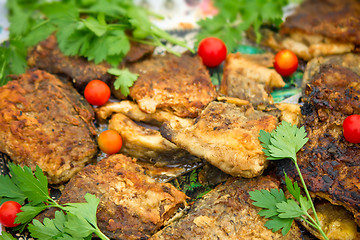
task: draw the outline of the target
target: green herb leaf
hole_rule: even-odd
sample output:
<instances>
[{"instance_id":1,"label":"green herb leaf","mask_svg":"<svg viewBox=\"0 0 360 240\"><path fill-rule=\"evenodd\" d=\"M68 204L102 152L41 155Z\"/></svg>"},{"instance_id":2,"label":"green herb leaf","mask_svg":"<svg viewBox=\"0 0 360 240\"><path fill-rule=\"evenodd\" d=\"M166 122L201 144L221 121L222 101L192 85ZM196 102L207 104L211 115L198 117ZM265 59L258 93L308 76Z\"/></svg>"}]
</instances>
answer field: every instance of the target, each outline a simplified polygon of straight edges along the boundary
<instances>
[{"instance_id":1,"label":"green herb leaf","mask_svg":"<svg viewBox=\"0 0 360 240\"><path fill-rule=\"evenodd\" d=\"M129 92L130 94L129 87L131 87L137 79L139 75L137 74L132 73L127 69L120 69L112 68L108 70L108 74L109 73L113 75L118 76L114 82L114 87L117 91L119 88L121 92L124 96L128 96Z\"/></svg>"},{"instance_id":2,"label":"green herb leaf","mask_svg":"<svg viewBox=\"0 0 360 240\"><path fill-rule=\"evenodd\" d=\"M9 176L0 175L0 197L2 198L0 204L6 201L13 200L11 201L15 201L21 204L23 204L27 197L24 194L18 186L14 184L11 180Z\"/></svg>"},{"instance_id":3,"label":"green herb leaf","mask_svg":"<svg viewBox=\"0 0 360 240\"><path fill-rule=\"evenodd\" d=\"M268 133L262 130L260 131L260 135L259 139L262 143L263 148L264 147L263 151L269 160L276 160L280 159L289 158L296 162L296 154L305 144L309 140L306 137L306 133L304 127L299 128L298 129L296 125L292 125L286 121L282 121L281 123L272 133Z\"/></svg>"},{"instance_id":4,"label":"green herb leaf","mask_svg":"<svg viewBox=\"0 0 360 240\"><path fill-rule=\"evenodd\" d=\"M283 218L294 218L302 216L304 213L302 209L301 209L296 201L292 199L289 199L280 203L276 203L277 211L278 213L279 211L278 217Z\"/></svg>"},{"instance_id":5,"label":"green herb leaf","mask_svg":"<svg viewBox=\"0 0 360 240\"><path fill-rule=\"evenodd\" d=\"M11 234L4 231L2 231L0 236L0 240L18 240L11 235Z\"/></svg>"},{"instance_id":6,"label":"green herb leaf","mask_svg":"<svg viewBox=\"0 0 360 240\"><path fill-rule=\"evenodd\" d=\"M250 198L250 199L254 201L252 204L258 207L265 208L259 212L259 215L264 217L269 218L273 216L276 216L280 213L277 211L277 207L276 204L281 202L286 201L286 199L284 193L280 188L280 190L274 189L269 190L271 191L265 190L257 190L249 192Z\"/></svg>"},{"instance_id":7,"label":"green herb leaf","mask_svg":"<svg viewBox=\"0 0 360 240\"><path fill-rule=\"evenodd\" d=\"M23 168L14 164L10 162L9 165L10 172L13 181L21 190L27 197L30 202L33 202L34 205L45 201L50 198L48 191L48 182L41 169L37 165L35 173L35 178L30 168L26 166Z\"/></svg>"},{"instance_id":8,"label":"green herb leaf","mask_svg":"<svg viewBox=\"0 0 360 240\"><path fill-rule=\"evenodd\" d=\"M297 183L297 182L292 183L291 179L288 177L286 173L284 173L286 186L290 194L298 201L300 201L301 192L300 188Z\"/></svg>"},{"instance_id":9,"label":"green herb leaf","mask_svg":"<svg viewBox=\"0 0 360 240\"><path fill-rule=\"evenodd\" d=\"M275 232L281 229L282 229L282 235L285 236L289 231L294 220L293 218L281 218L277 216L274 216L263 225L266 227L272 230L272 232Z\"/></svg>"},{"instance_id":10,"label":"green herb leaf","mask_svg":"<svg viewBox=\"0 0 360 240\"><path fill-rule=\"evenodd\" d=\"M22 212L19 212L15 220L15 223L24 223L24 224L28 223L34 218L41 212L47 208L48 207L44 204L40 204L37 206L26 205L21 207Z\"/></svg>"}]
</instances>

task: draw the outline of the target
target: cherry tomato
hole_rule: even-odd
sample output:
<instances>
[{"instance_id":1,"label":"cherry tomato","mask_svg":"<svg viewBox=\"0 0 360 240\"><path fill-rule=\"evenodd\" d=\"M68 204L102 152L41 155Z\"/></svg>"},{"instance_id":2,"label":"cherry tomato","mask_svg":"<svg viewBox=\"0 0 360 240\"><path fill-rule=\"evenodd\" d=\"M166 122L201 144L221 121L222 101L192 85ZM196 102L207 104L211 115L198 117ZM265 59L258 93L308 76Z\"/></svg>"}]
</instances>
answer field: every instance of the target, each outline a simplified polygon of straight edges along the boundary
<instances>
[{"instance_id":1,"label":"cherry tomato","mask_svg":"<svg viewBox=\"0 0 360 240\"><path fill-rule=\"evenodd\" d=\"M8 202L4 202L0 207L0 223L6 227L15 227L19 225L20 224L15 224L14 222L17 213L21 212L20 208L22 207L20 204L14 201L6 201Z\"/></svg>"},{"instance_id":2,"label":"cherry tomato","mask_svg":"<svg viewBox=\"0 0 360 240\"><path fill-rule=\"evenodd\" d=\"M102 81L98 80L93 80L89 82L85 88L84 94L85 98L90 104L100 106L106 103L110 97L111 93L111 91L108 85Z\"/></svg>"},{"instance_id":3,"label":"cherry tomato","mask_svg":"<svg viewBox=\"0 0 360 240\"><path fill-rule=\"evenodd\" d=\"M209 67L215 67L221 64L225 59L227 54L227 50L226 46L223 42L223 41L217 38L213 37L209 37L204 39L200 42L198 49L198 55L201 57L204 64L205 65Z\"/></svg>"},{"instance_id":4,"label":"cherry tomato","mask_svg":"<svg viewBox=\"0 0 360 240\"><path fill-rule=\"evenodd\" d=\"M289 76L294 73L297 69L298 65L298 59L297 57L292 51L288 50L280 50L275 56L274 67L275 69L280 75L285 76Z\"/></svg>"},{"instance_id":5,"label":"cherry tomato","mask_svg":"<svg viewBox=\"0 0 360 240\"><path fill-rule=\"evenodd\" d=\"M109 154L114 154L120 151L120 150L122 146L122 139L119 133L114 130L108 130L101 132L98 138L98 143L99 147L104 153Z\"/></svg>"},{"instance_id":6,"label":"cherry tomato","mask_svg":"<svg viewBox=\"0 0 360 240\"><path fill-rule=\"evenodd\" d=\"M350 115L344 120L343 125L343 134L345 138L348 142L355 143L360 143L360 115Z\"/></svg>"}]
</instances>

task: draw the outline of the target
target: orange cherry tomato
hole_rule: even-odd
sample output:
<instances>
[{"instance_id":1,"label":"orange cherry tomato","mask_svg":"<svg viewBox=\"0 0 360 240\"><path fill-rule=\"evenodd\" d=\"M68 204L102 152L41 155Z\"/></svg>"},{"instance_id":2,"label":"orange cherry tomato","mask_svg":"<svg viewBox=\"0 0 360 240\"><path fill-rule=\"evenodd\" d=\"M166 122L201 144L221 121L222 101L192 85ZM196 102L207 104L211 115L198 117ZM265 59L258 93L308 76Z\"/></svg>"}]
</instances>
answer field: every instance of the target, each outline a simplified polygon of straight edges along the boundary
<instances>
[{"instance_id":1,"label":"orange cherry tomato","mask_svg":"<svg viewBox=\"0 0 360 240\"><path fill-rule=\"evenodd\" d=\"M275 69L280 75L285 76L289 76L294 73L297 69L298 65L298 59L297 57L292 51L288 50L280 50L275 56L274 67Z\"/></svg>"},{"instance_id":2,"label":"orange cherry tomato","mask_svg":"<svg viewBox=\"0 0 360 240\"><path fill-rule=\"evenodd\" d=\"M122 146L122 139L119 133L114 130L108 130L101 132L98 138L98 144L100 149L105 153L111 155L119 152Z\"/></svg>"},{"instance_id":3,"label":"orange cherry tomato","mask_svg":"<svg viewBox=\"0 0 360 240\"><path fill-rule=\"evenodd\" d=\"M15 227L19 225L20 224L15 224L14 222L17 216L16 215L17 213L22 212L20 208L22 207L20 204L14 201L5 201L0 207L0 223L6 227Z\"/></svg>"},{"instance_id":4,"label":"orange cherry tomato","mask_svg":"<svg viewBox=\"0 0 360 240\"><path fill-rule=\"evenodd\" d=\"M93 80L89 82L85 88L84 94L85 98L90 104L100 106L106 103L110 97L111 93L111 91L109 87L105 82L98 80Z\"/></svg>"}]
</instances>

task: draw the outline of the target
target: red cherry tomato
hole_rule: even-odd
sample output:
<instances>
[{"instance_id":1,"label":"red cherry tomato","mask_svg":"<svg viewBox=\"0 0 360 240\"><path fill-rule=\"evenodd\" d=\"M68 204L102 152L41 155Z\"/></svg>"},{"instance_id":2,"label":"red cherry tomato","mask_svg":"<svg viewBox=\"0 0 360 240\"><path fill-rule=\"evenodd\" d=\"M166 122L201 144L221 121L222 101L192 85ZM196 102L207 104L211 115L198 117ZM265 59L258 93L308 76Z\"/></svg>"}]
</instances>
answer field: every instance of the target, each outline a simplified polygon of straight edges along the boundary
<instances>
[{"instance_id":1,"label":"red cherry tomato","mask_svg":"<svg viewBox=\"0 0 360 240\"><path fill-rule=\"evenodd\" d=\"M15 224L14 222L17 213L21 212L20 208L22 207L20 204L14 201L6 201L8 202L4 202L0 207L0 223L6 227L15 227L19 225L20 224Z\"/></svg>"},{"instance_id":2,"label":"red cherry tomato","mask_svg":"<svg viewBox=\"0 0 360 240\"><path fill-rule=\"evenodd\" d=\"M217 38L213 37L209 37L204 39L200 42L198 49L198 55L201 57L204 64L205 65L209 67L215 67L221 64L225 59L227 54L227 50L226 46L223 42L223 41Z\"/></svg>"},{"instance_id":3,"label":"red cherry tomato","mask_svg":"<svg viewBox=\"0 0 360 240\"><path fill-rule=\"evenodd\" d=\"M344 120L343 125L343 134L345 138L348 142L355 143L360 143L360 115L350 115Z\"/></svg>"},{"instance_id":4,"label":"red cherry tomato","mask_svg":"<svg viewBox=\"0 0 360 240\"><path fill-rule=\"evenodd\" d=\"M120 151L120 150L122 146L122 139L119 133L114 130L106 130L101 133L98 138L98 143L99 147L104 153L109 154L114 154Z\"/></svg>"},{"instance_id":5,"label":"red cherry tomato","mask_svg":"<svg viewBox=\"0 0 360 240\"><path fill-rule=\"evenodd\" d=\"M111 91L108 85L102 81L98 80L93 80L89 82L85 88L84 94L85 98L90 104L100 106L106 103L110 97L111 93Z\"/></svg>"},{"instance_id":6,"label":"red cherry tomato","mask_svg":"<svg viewBox=\"0 0 360 240\"><path fill-rule=\"evenodd\" d=\"M297 57L292 51L288 50L280 50L275 56L274 67L275 69L280 75L285 76L289 76L294 73L297 69L298 65L298 59Z\"/></svg>"}]
</instances>

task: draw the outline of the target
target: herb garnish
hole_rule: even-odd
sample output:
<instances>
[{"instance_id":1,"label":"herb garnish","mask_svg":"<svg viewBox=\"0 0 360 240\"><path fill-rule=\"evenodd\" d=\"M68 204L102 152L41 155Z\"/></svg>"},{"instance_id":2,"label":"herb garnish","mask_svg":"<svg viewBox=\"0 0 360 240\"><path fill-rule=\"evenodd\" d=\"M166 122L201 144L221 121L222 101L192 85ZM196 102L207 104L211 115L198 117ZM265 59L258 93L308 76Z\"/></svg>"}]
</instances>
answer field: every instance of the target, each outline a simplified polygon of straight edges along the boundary
<instances>
[{"instance_id":1,"label":"herb garnish","mask_svg":"<svg viewBox=\"0 0 360 240\"><path fill-rule=\"evenodd\" d=\"M23 205L22 212L18 213L14 223L20 223L22 224L14 228L14 231L23 231L29 222L34 221L28 225L28 229L33 237L45 240L48 239L90 239L93 232L103 240L109 239L101 232L97 225L96 214L97 207L99 203L99 199L95 196L88 193L84 196L86 203L68 203L61 205L51 198L48 192L48 182L46 177L37 165L36 170L33 174L30 168L26 166L22 167L10 162L9 167L11 177L0 175L0 195L1 203L9 200L16 201ZM39 213L50 207L55 207L63 211L55 211L55 219L44 218L43 224L37 220L33 220ZM9 236L5 234L4 239Z\"/></svg>"},{"instance_id":2,"label":"herb garnish","mask_svg":"<svg viewBox=\"0 0 360 240\"><path fill-rule=\"evenodd\" d=\"M274 232L282 229L282 234L285 235L290 229L292 223L295 218L300 218L314 228L318 230L324 239L328 239L322 229L313 203L305 183L299 167L297 161L296 153L305 145L308 140L304 127L299 128L295 125L283 121L275 130L270 133L261 130L259 140L262 142L263 150L268 160L278 160L288 158L290 158L295 165L303 187L307 197L302 196L300 188L296 182L292 183L292 182L285 172L285 181L287 189L293 198L286 198L282 190L272 189L270 191L266 190L257 190L249 192L254 205L263 208L258 214L266 218L270 218L265 225L266 227ZM307 212L310 208L312 209L315 219Z\"/></svg>"},{"instance_id":3,"label":"herb garnish","mask_svg":"<svg viewBox=\"0 0 360 240\"><path fill-rule=\"evenodd\" d=\"M164 44L162 40L178 45L193 51L186 43L175 38L152 23L148 18L156 15L146 9L134 4L132 0L69 0L55 1L33 0L28 1L18 0L7 1L7 7L9 11L10 33L8 45L0 45L0 86L7 82L6 75L24 73L26 67L26 49L45 39L51 34L55 33L59 47L62 53L69 56L84 56L88 61L93 61L97 64L104 60L116 68L130 49L130 40L163 47L170 52L179 55Z\"/></svg>"},{"instance_id":4,"label":"herb garnish","mask_svg":"<svg viewBox=\"0 0 360 240\"><path fill-rule=\"evenodd\" d=\"M301 0L235 0L224 0L220 1L214 1L215 6L220 12L212 18L207 18L198 22L198 25L201 27L200 32L197 36L198 43L199 42L206 37L217 37L224 41L229 51L233 51L236 47L242 43L244 30L245 31L252 27L256 35L257 42L259 42L261 38L260 29L261 25L266 24L271 24L277 27L282 23L283 14L283 7L292 2L301 2Z\"/></svg>"}]
</instances>

